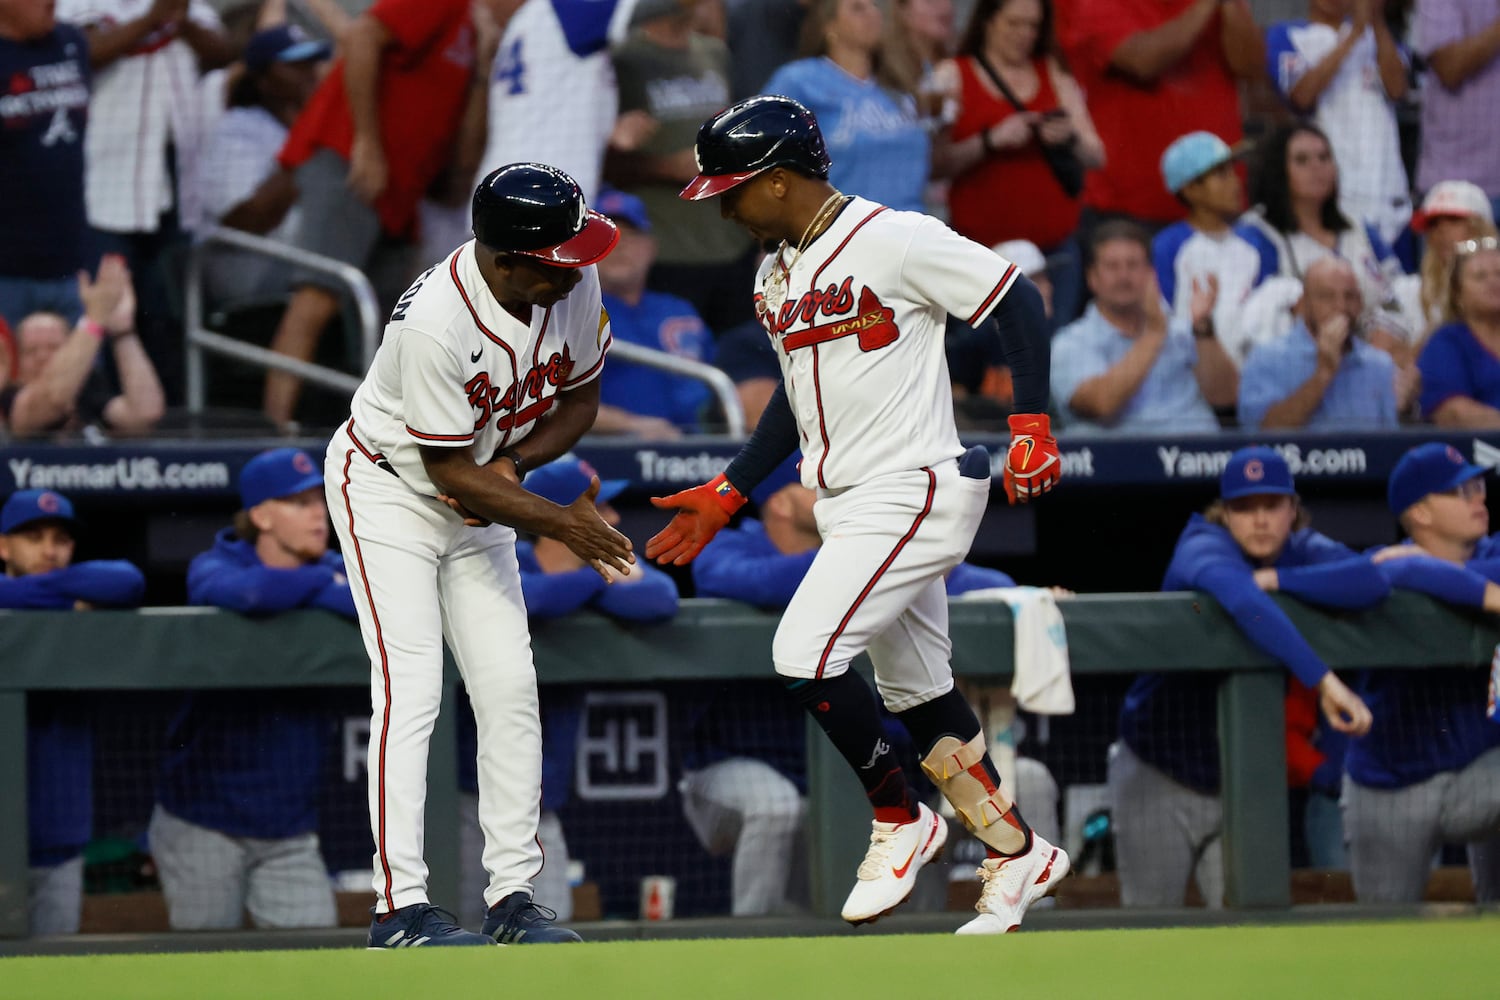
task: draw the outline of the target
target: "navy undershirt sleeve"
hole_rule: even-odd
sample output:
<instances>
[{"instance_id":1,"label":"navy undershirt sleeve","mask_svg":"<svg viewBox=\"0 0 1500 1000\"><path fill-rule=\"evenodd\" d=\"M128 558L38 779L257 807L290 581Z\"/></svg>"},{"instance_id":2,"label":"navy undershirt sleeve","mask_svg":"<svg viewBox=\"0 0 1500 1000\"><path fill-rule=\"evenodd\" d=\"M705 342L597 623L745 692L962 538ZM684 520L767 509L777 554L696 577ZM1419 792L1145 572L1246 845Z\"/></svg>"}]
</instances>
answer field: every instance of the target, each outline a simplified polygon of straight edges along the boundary
<instances>
[{"instance_id":1,"label":"navy undershirt sleeve","mask_svg":"<svg viewBox=\"0 0 1500 1000\"><path fill-rule=\"evenodd\" d=\"M991 312L1006 362L1011 372L1016 413L1045 414L1048 408L1050 368L1050 334L1043 301L1035 285L1025 275L1019 275Z\"/></svg>"},{"instance_id":2,"label":"navy undershirt sleeve","mask_svg":"<svg viewBox=\"0 0 1500 1000\"><path fill-rule=\"evenodd\" d=\"M751 435L725 471L726 478L745 497L783 463L798 447L800 442L795 417L791 410L784 383L777 387Z\"/></svg>"}]
</instances>

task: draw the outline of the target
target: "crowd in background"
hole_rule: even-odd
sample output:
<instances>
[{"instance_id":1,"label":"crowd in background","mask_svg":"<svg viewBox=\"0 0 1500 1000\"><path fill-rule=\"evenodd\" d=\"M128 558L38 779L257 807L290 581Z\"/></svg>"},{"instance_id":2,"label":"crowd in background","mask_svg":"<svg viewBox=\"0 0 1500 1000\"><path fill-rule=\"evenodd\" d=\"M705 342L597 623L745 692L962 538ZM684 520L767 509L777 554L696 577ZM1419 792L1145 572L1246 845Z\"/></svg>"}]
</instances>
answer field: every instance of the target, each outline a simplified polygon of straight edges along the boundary
<instances>
[{"instance_id":1,"label":"crowd in background","mask_svg":"<svg viewBox=\"0 0 1500 1000\"><path fill-rule=\"evenodd\" d=\"M692 174L696 126L732 100L758 92L791 95L816 112L829 146L835 187L904 210L935 213L1048 285L1054 331L1053 413L1061 428L1133 433L1227 427L1376 429L1421 422L1473 428L1500 425L1500 251L1493 242L1500 185L1500 14L1488 0L1308 0L1304 18L1257 25L1249 0L1179 0L1158 5L1097 0L646 0L582 3L565 0L381 0L357 17L332 0L250 2L219 11L200 0L16 0L0 17L0 63L8 72L0 166L16 207L0 221L0 415L13 436L80 429L141 434L183 399L184 262L207 229L225 226L361 269L388 308L414 276L468 238L467 200L477 176L526 158L561 165L630 235L603 276L616 338L727 371L751 426L779 376L773 350L752 315L749 291L762 248L710 209L675 196ZM347 294L329 273L218 245L198 251L212 317L258 316L244 331L288 358L349 367ZM599 433L665 438L723 427L723 410L701 381L620 361L606 375ZM966 427L1003 427L1010 385L991 332L951 322L948 338L955 404ZM12 403L28 384L80 386L77 359L108 333L112 347L86 363L98 393L124 389L144 357L165 401L117 420L81 395L41 415ZM125 332L88 317L76 275L118 258L133 279L134 320ZM317 421L293 372L235 369L273 426Z\"/></svg>"}]
</instances>

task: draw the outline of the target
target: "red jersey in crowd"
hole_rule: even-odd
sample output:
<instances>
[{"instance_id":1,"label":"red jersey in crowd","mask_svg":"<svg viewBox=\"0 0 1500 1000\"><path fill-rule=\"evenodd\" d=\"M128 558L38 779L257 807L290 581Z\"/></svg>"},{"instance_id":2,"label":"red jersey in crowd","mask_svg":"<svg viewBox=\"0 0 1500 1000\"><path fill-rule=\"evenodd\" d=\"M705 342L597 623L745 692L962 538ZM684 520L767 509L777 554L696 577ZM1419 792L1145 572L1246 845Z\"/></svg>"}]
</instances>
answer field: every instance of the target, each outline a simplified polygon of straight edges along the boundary
<instances>
[{"instance_id":1,"label":"red jersey in crowd","mask_svg":"<svg viewBox=\"0 0 1500 1000\"><path fill-rule=\"evenodd\" d=\"M472 77L475 49L468 0L378 0L366 13L380 21L393 37L380 63L377 101L381 134L388 170L388 185L374 204L384 229L393 235L407 235L412 228L419 200L450 158ZM349 159L354 130L344 77L344 62L337 62L295 122L279 159L290 170L308 159L323 147Z\"/></svg>"},{"instance_id":2,"label":"red jersey in crowd","mask_svg":"<svg viewBox=\"0 0 1500 1000\"><path fill-rule=\"evenodd\" d=\"M1106 166L1088 173L1083 202L1099 212L1123 213L1162 224L1184 218L1187 209L1165 188L1159 166L1161 155L1173 140L1195 130L1211 131L1233 147L1242 137L1238 90L1221 45L1221 12L1216 11L1187 56L1147 85L1110 68L1110 59L1120 45L1133 35L1158 28L1190 8L1198 0L1056 0L1059 42L1087 98L1089 110L1105 147Z\"/></svg>"}]
</instances>

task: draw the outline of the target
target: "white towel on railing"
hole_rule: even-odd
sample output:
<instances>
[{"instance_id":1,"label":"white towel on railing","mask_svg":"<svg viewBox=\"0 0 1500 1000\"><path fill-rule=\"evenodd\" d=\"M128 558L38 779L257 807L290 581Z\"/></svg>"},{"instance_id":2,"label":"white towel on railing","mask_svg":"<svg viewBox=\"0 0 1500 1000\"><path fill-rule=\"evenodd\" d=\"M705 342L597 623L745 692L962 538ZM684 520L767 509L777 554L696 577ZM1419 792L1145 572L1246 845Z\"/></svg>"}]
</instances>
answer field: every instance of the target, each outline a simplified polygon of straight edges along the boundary
<instances>
[{"instance_id":1,"label":"white towel on railing","mask_svg":"<svg viewBox=\"0 0 1500 1000\"><path fill-rule=\"evenodd\" d=\"M1011 691L1020 706L1027 711L1049 715L1066 715L1074 713L1076 704L1071 682L1068 646L1064 623L1053 593L1045 588L1023 586L1008 588L993 588L969 592L958 598L964 601L988 600L1003 601L1011 608L1014 622L1014 669Z\"/></svg>"}]
</instances>

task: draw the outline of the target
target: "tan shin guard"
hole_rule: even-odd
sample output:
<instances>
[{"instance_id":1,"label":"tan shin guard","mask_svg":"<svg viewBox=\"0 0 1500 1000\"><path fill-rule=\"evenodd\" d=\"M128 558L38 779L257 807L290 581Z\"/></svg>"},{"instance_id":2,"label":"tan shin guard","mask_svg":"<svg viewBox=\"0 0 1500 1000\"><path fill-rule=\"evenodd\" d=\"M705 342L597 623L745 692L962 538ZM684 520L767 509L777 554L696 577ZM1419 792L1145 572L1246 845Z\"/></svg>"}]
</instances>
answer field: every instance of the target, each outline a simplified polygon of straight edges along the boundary
<instances>
[{"instance_id":1,"label":"tan shin guard","mask_svg":"<svg viewBox=\"0 0 1500 1000\"><path fill-rule=\"evenodd\" d=\"M981 762L985 753L985 740L982 732L965 744L951 736L941 737L921 764L924 771L954 808L966 828L987 845L1003 853L1013 853L1025 846L1024 833L1003 817L1013 804L1002 790L992 784Z\"/></svg>"}]
</instances>

